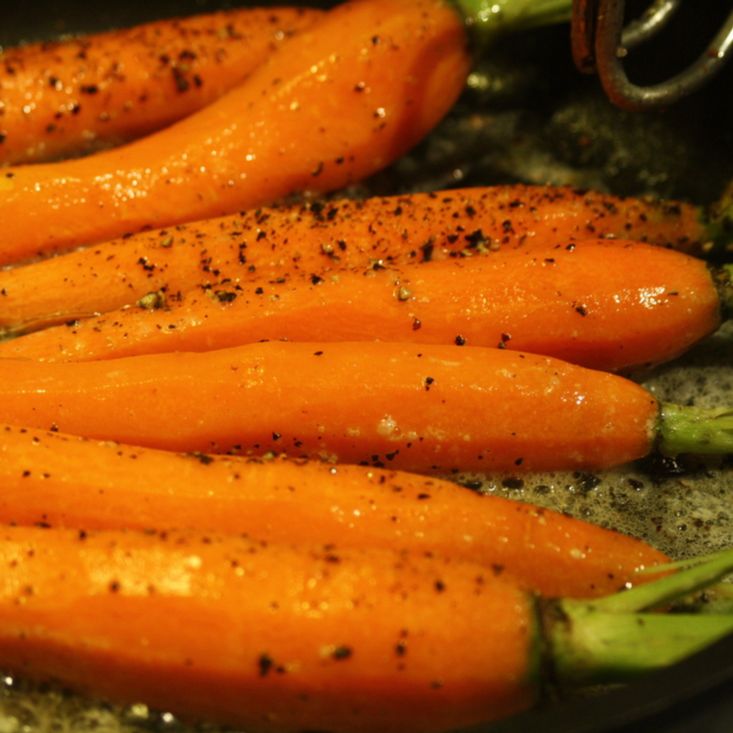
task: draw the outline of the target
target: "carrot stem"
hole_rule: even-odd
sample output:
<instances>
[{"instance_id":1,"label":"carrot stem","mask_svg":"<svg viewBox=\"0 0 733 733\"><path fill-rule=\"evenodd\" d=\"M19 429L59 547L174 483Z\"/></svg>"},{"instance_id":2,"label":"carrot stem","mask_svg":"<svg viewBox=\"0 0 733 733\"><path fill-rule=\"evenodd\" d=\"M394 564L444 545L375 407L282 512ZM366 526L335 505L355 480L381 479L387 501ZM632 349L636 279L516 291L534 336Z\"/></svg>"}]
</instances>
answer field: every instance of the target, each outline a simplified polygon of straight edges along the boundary
<instances>
[{"instance_id":1,"label":"carrot stem","mask_svg":"<svg viewBox=\"0 0 733 733\"><path fill-rule=\"evenodd\" d=\"M725 320L733 318L733 264L725 264L712 270L713 276L718 292L723 320Z\"/></svg>"},{"instance_id":2,"label":"carrot stem","mask_svg":"<svg viewBox=\"0 0 733 733\"><path fill-rule=\"evenodd\" d=\"M703 408L662 403L657 433L658 447L661 453L673 455L688 453L715 455L733 454L733 407Z\"/></svg>"},{"instance_id":3,"label":"carrot stem","mask_svg":"<svg viewBox=\"0 0 733 733\"><path fill-rule=\"evenodd\" d=\"M725 256L733 253L733 182L731 182L719 200L702 213L702 221L709 235L710 241L708 247L709 253Z\"/></svg>"},{"instance_id":4,"label":"carrot stem","mask_svg":"<svg viewBox=\"0 0 733 733\"><path fill-rule=\"evenodd\" d=\"M572 0L453 0L463 15L476 43L482 48L494 40L497 36L507 32L514 32L569 21L572 8Z\"/></svg>"},{"instance_id":5,"label":"carrot stem","mask_svg":"<svg viewBox=\"0 0 733 733\"><path fill-rule=\"evenodd\" d=\"M706 557L696 564L652 582L607 596L593 603L595 609L604 613L634 613L649 610L705 588L721 580L733 571L733 548ZM572 601L565 601L565 605L570 605Z\"/></svg>"},{"instance_id":6,"label":"carrot stem","mask_svg":"<svg viewBox=\"0 0 733 733\"><path fill-rule=\"evenodd\" d=\"M557 627L565 630L553 636L555 675L560 683L595 684L627 681L642 674L674 664L733 632L733 615L662 614L613 614L599 613L589 606L582 611L575 611Z\"/></svg>"},{"instance_id":7,"label":"carrot stem","mask_svg":"<svg viewBox=\"0 0 733 733\"><path fill-rule=\"evenodd\" d=\"M560 682L589 683L625 681L642 673L670 665L733 632L733 614L703 615L639 613L673 601L715 583L733 571L733 550L728 550L696 566L673 574L648 584L594 601L559 600L551 601L544 606L544 621L556 677Z\"/></svg>"}]
</instances>

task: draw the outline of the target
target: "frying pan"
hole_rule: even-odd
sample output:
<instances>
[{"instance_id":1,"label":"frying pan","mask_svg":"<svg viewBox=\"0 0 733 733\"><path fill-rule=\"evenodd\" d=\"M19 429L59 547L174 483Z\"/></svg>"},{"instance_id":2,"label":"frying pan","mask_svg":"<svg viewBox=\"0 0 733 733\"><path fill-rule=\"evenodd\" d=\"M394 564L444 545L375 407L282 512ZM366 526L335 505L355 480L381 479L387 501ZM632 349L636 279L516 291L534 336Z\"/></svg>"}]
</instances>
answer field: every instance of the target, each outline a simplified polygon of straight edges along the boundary
<instances>
[{"instance_id":1,"label":"frying pan","mask_svg":"<svg viewBox=\"0 0 733 733\"><path fill-rule=\"evenodd\" d=\"M349 192L355 195L394 193L418 189L513 182L570 184L603 189L622 195L650 194L710 203L733 177L733 63L708 88L668 110L644 115L617 111L603 97L594 78L581 77L571 64L568 28L533 31L494 48L490 57L479 62L474 80L445 123L402 162ZM649 463L598 476L552 474L516 483L480 476L482 490L542 504L642 536L672 555L683 556L731 545L733 537L733 465L729 461L713 465ZM548 733L730 733L733 729L733 638L727 638L675 667L648 676L629 686L573 699L561 699L500 723L472 728L472 733L521 733L538 730ZM90 9L87 0L29 0L13 3L0 1L0 45L126 26L155 19L254 3L213 0L109 0ZM730 0L708 0L704 3L685 3L673 27L629 59L628 74L639 83L654 83L674 73L696 57L730 8ZM733 329L727 328L680 363L638 377L665 397L699 402L731 401L733 378ZM44 714L79 721L79 710L87 712L85 730L96 731L93 704L53 695L53 709L43 691L0 687L0 718L17 713L29 733L44 732ZM171 730L169 718L149 716L132 724L129 715L105 710L104 722L122 720L120 730ZM630 15L644 7L644 2L630 3ZM272 0L257 0L258 5L276 5ZM326 8L335 2L311 2Z\"/></svg>"}]
</instances>

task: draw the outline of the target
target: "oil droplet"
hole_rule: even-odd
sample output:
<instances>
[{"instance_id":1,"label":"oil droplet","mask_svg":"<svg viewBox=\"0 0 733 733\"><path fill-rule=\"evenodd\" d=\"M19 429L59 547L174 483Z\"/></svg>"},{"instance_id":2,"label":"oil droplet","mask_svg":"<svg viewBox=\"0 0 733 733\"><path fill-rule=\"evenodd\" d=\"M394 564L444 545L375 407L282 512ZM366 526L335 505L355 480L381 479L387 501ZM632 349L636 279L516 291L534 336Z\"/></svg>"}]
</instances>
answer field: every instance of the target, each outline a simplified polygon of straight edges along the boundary
<instances>
[{"instance_id":1,"label":"oil droplet","mask_svg":"<svg viewBox=\"0 0 733 733\"><path fill-rule=\"evenodd\" d=\"M186 566L192 569L199 569L202 565L202 561L200 557L195 555L187 557L185 561Z\"/></svg>"},{"instance_id":2,"label":"oil droplet","mask_svg":"<svg viewBox=\"0 0 733 733\"><path fill-rule=\"evenodd\" d=\"M390 415L386 415L377 423L377 434L383 437L390 437L397 432L397 424L394 418Z\"/></svg>"}]
</instances>

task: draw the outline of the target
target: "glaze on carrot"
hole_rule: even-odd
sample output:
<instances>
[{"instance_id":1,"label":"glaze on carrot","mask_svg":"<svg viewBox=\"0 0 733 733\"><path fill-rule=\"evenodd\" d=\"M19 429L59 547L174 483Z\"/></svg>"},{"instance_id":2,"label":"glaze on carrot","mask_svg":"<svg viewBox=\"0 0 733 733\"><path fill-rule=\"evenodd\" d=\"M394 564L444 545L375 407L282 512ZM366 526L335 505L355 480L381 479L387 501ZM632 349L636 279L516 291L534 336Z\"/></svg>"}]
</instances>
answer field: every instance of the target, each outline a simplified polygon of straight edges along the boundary
<instances>
[{"instance_id":1,"label":"glaze on carrot","mask_svg":"<svg viewBox=\"0 0 733 733\"><path fill-rule=\"evenodd\" d=\"M446 114L461 91L471 64L462 16L445 0L367 0L341 3L310 28L288 39L242 84L207 107L164 130L120 148L72 161L7 168L1 177L0 218L3 222L0 262L7 263L102 240L150 227L166 226L250 208L302 191L322 192L337 189L387 166L421 139Z\"/></svg>"},{"instance_id":2,"label":"glaze on carrot","mask_svg":"<svg viewBox=\"0 0 733 733\"><path fill-rule=\"evenodd\" d=\"M540 697L542 668L551 665L560 681L624 681L642 672L667 666L732 632L732 616L637 613L716 581L733 567L731 553L634 590L591 601L537 599L512 578L484 566L402 551L345 549L338 546L283 546L238 537L186 532L98 532L14 527L0 530L0 554L6 566L0 576L0 665L11 673L40 680L55 679L74 689L119 702L144 702L190 720L223 723L236 729L280 733L322 729L338 733L437 733L504 717L531 705ZM586 643L602 634L605 644Z\"/></svg>"},{"instance_id":3,"label":"glaze on carrot","mask_svg":"<svg viewBox=\"0 0 733 733\"><path fill-rule=\"evenodd\" d=\"M21 525L46 524L77 529L166 529L183 528L238 534L276 542L336 544L343 547L379 547L427 552L505 570L537 592L550 596L595 597L651 578L636 571L669 559L642 541L548 510L494 496L486 496L439 479L385 469L287 460L283 456L266 460L191 454L180 454L82 439L75 436L4 426L0 431L0 523Z\"/></svg>"},{"instance_id":4,"label":"glaze on carrot","mask_svg":"<svg viewBox=\"0 0 733 733\"><path fill-rule=\"evenodd\" d=\"M241 82L291 35L312 25L322 15L318 10L285 7L279 8L244 8L184 18L167 19L127 29L8 48L0 52L0 165L41 162L72 156L125 142L162 128L206 106Z\"/></svg>"},{"instance_id":5,"label":"glaze on carrot","mask_svg":"<svg viewBox=\"0 0 733 733\"><path fill-rule=\"evenodd\" d=\"M497 252L493 257L444 260L421 264L346 272L282 283L257 280L198 290L167 300L165 293L156 293L133 308L122 309L98 318L75 321L0 344L0 357L39 359L43 361L85 361L173 351L203 351L236 346L263 340L316 341L354 341L369 340L496 347L543 354L593 368L613 370L671 360L720 326L722 305L733 307L733 297L723 304L709 267L703 261L669 250L633 242L598 240Z\"/></svg>"},{"instance_id":6,"label":"glaze on carrot","mask_svg":"<svg viewBox=\"0 0 733 733\"><path fill-rule=\"evenodd\" d=\"M395 344L383 342L299 343L271 342L202 353L168 353L84 363L43 363L14 359L0 360L0 421L134 444L176 450L262 454L269 451L422 471L476 470L483 471L598 469L630 461L650 453L660 408L653 396L637 385L614 375L588 370L550 358L497 349Z\"/></svg>"},{"instance_id":7,"label":"glaze on carrot","mask_svg":"<svg viewBox=\"0 0 733 733\"><path fill-rule=\"evenodd\" d=\"M619 198L592 192L581 193L565 188L515 185L388 197L376 197L361 201L340 200L326 203L260 209L225 218L182 225L113 241L23 267L0 272L0 331L11 334L112 310L159 291L171 298L200 284L213 285L256 278L270 280L298 275L323 277L337 269L387 266L481 255L525 245L562 243L595 237L628 238L698 252L709 239L700 209L682 203Z\"/></svg>"}]
</instances>

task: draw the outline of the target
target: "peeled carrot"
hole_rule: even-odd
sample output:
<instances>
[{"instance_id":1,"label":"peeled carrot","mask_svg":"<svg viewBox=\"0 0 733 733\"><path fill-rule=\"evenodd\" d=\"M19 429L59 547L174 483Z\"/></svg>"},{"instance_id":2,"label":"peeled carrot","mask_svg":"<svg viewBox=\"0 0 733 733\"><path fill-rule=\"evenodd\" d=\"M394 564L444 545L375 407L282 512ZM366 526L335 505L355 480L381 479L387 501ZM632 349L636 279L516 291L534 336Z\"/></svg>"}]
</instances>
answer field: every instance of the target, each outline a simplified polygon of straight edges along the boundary
<instances>
[{"instance_id":1,"label":"peeled carrot","mask_svg":"<svg viewBox=\"0 0 733 733\"><path fill-rule=\"evenodd\" d=\"M485 496L442 480L382 469L287 460L282 457L266 460L170 453L6 426L0 432L0 522L7 524L40 524L88 530L109 529L190 529L240 534L275 542L335 543L342 547L380 547L428 552L506 570L533 590L549 596L595 597L650 578L636 571L668 560L664 555L643 542L552 511L494 496Z\"/></svg>"},{"instance_id":2,"label":"peeled carrot","mask_svg":"<svg viewBox=\"0 0 733 733\"><path fill-rule=\"evenodd\" d=\"M712 236L701 209L682 203L619 198L594 192L581 193L565 188L514 185L410 195L260 209L234 216L135 235L31 265L0 272L0 333L13 334L133 304L148 293L160 291L170 297L200 284L214 284L251 278L274 279L302 274L323 276L334 270L468 257L525 245L565 243L592 237L622 237L699 252Z\"/></svg>"},{"instance_id":3,"label":"peeled carrot","mask_svg":"<svg viewBox=\"0 0 733 733\"><path fill-rule=\"evenodd\" d=\"M668 616L615 609L659 604L717 578L732 567L730 555L620 595L592 601L538 601L508 576L500 576L481 564L456 562L418 553L343 549L337 546L286 547L234 537L185 533L86 532L18 527L0 530L0 555L6 564L0 577L0 665L12 673L44 680L52 677L73 688L121 702L141 701L187 718L227 724L239 730L300 731L435 733L502 717L533 704L539 696L542 667L551 665L560 680L623 680L640 672L669 664L733 631L732 616ZM603 632L604 645L587 643Z\"/></svg>"},{"instance_id":4,"label":"peeled carrot","mask_svg":"<svg viewBox=\"0 0 733 733\"><path fill-rule=\"evenodd\" d=\"M125 146L77 160L5 169L0 194L0 218L3 222L0 262L8 263L152 227L165 226L253 207L301 191L329 192L382 169L419 141L448 111L462 89L471 63L462 16L444 0L352 0L338 5L311 28L290 38L243 83L204 109L159 132Z\"/></svg>"},{"instance_id":5,"label":"peeled carrot","mask_svg":"<svg viewBox=\"0 0 733 733\"><path fill-rule=\"evenodd\" d=\"M172 351L206 351L270 339L331 342L371 340L498 347L553 356L588 367L614 370L672 359L720 326L722 307L733 313L732 267L720 270L720 290L705 262L673 251L638 243L604 240L502 251L489 258L454 259L375 270L344 272L329 277L276 283L261 280L194 291L166 302L165 293L153 295L138 307L122 309L97 318L71 322L0 344L0 357L31 358L46 361L84 361Z\"/></svg>"},{"instance_id":6,"label":"peeled carrot","mask_svg":"<svg viewBox=\"0 0 733 733\"><path fill-rule=\"evenodd\" d=\"M657 440L674 434L675 446L687 452L731 452L730 413L722 422L704 419L692 432L689 425L700 417L693 408L661 413L657 399L636 384L613 375L584 369L551 358L495 349L405 345L380 342L318 344L271 342L209 352L156 354L105 361L60 364L0 359L0 421L149 446L178 450L260 454L269 451L425 471L473 470L484 471L604 468L648 455Z\"/></svg>"},{"instance_id":7,"label":"peeled carrot","mask_svg":"<svg viewBox=\"0 0 733 733\"><path fill-rule=\"evenodd\" d=\"M96 696L129 702L140 701L194 719L227 723L241 730L278 731L437 731L508 714L534 702L532 677L536 674L530 650L536 632L531 599L516 585L482 566L375 550L345 551L338 547L290 548L238 538L186 533L94 533L26 528L0 529L0 553L8 565L0 577L0 663L12 672L43 680L49 677Z\"/></svg>"},{"instance_id":8,"label":"peeled carrot","mask_svg":"<svg viewBox=\"0 0 733 733\"><path fill-rule=\"evenodd\" d=\"M322 14L308 8L245 8L184 18L162 20L128 29L7 48L0 52L0 164L32 163L67 157L108 147L153 132L204 107L241 82L290 35L313 24Z\"/></svg>"}]
</instances>

